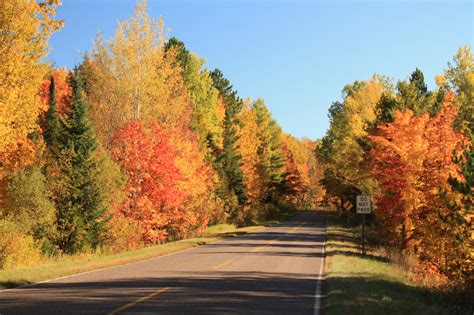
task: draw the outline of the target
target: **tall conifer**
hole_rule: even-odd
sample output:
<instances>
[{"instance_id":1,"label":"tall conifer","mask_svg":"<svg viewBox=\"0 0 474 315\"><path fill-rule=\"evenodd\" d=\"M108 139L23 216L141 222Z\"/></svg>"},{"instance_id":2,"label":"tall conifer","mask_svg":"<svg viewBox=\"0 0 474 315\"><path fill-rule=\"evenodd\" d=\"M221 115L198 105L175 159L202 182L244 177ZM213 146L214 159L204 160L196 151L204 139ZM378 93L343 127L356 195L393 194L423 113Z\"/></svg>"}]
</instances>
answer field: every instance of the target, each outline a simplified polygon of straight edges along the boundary
<instances>
[{"instance_id":1,"label":"tall conifer","mask_svg":"<svg viewBox=\"0 0 474 315\"><path fill-rule=\"evenodd\" d=\"M219 92L224 101L225 109L225 115L223 125L223 149L218 159L220 162L221 168L220 172L226 189L231 193L235 194L240 206L246 203L247 198L241 165L241 156L238 150L237 139L238 141L238 129L240 122L238 118L238 114L242 108L242 100L237 96L237 92L233 90L232 86L219 69L215 69L211 74L214 86Z\"/></svg>"},{"instance_id":2,"label":"tall conifer","mask_svg":"<svg viewBox=\"0 0 474 315\"><path fill-rule=\"evenodd\" d=\"M56 103L54 97L54 80L51 89L53 97L50 97L50 108L47 115L46 125L48 129L45 136L57 173L55 187L55 199L57 210L56 221L57 219L58 235L57 244L64 252L72 253L89 248L94 248L100 245L106 222L105 215L105 210L102 206L102 197L100 189L95 181L99 166L96 159L96 150L98 146L92 126L87 114L88 107L82 96L82 82L80 74L77 70L70 78L70 84L72 88L72 106L66 117L60 117L56 110Z\"/></svg>"}]
</instances>

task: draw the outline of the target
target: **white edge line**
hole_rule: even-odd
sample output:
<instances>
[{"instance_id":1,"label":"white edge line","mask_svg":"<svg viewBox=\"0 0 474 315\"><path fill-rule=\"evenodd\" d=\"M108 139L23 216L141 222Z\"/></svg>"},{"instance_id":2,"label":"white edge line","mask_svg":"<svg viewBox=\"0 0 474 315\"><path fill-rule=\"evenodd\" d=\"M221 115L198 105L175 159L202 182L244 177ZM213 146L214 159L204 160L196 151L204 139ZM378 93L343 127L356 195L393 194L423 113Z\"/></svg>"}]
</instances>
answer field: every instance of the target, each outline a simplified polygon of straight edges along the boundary
<instances>
[{"instance_id":1,"label":"white edge line","mask_svg":"<svg viewBox=\"0 0 474 315\"><path fill-rule=\"evenodd\" d=\"M322 304L322 283L324 275L323 272L324 272L325 258L326 235L327 230L326 223L326 217L325 219L324 238L322 250L322 258L319 272L317 280L315 296L314 311L313 315L319 315L321 314Z\"/></svg>"}]
</instances>

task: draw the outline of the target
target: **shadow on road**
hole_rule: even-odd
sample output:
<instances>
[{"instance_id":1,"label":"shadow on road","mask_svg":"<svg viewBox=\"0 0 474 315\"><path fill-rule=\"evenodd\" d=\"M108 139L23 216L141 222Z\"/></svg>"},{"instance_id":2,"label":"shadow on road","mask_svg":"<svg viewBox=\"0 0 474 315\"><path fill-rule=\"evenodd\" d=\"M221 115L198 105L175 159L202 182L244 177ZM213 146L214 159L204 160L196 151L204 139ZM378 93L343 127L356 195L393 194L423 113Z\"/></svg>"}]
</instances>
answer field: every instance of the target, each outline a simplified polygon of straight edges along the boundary
<instances>
[{"instance_id":1,"label":"shadow on road","mask_svg":"<svg viewBox=\"0 0 474 315\"><path fill-rule=\"evenodd\" d=\"M110 311L143 296L148 295L162 288L169 288L166 292L156 297L143 302L133 308L133 312L172 313L204 313L208 314L225 313L274 313L278 309L280 313L305 314L313 314L314 294L316 283L315 275L303 275L257 272L250 273L226 272L215 272L211 274L195 273L184 274L177 277L167 277L131 279L117 281L95 282L44 283L24 290L36 291L36 298L28 299L29 293L11 297L7 300L0 300L0 312L4 314L1 310L6 308L10 312L20 311L15 306L22 305L21 312L29 310L36 314L41 313L53 313L68 310L68 312L91 312L102 313ZM43 303L36 302L42 297L37 291L42 291L49 295L49 300L55 303Z\"/></svg>"},{"instance_id":2,"label":"shadow on road","mask_svg":"<svg viewBox=\"0 0 474 315\"><path fill-rule=\"evenodd\" d=\"M324 241L324 218L308 213L299 214L298 221L281 224L266 231L241 236L222 242L209 244L187 254L173 256L174 264L168 264L168 269L159 267L165 260L158 260L152 264L148 261L147 275L139 269L130 272L125 268L140 268L135 264L122 269L117 277L100 273L87 277L82 281L74 277L24 288L17 295L13 290L0 296L0 314L19 313L49 314L58 313L107 313L142 297L153 296L133 307L133 312L154 313L177 313L208 314L237 313L244 314L256 312L260 313L313 314L318 270L317 266L307 268L308 271L294 270L301 261L301 257L315 258L323 256L320 251ZM184 271L178 267L181 263L179 257L193 261L192 255L212 255L211 261L217 261L224 253L253 255L258 259L248 260L250 265L243 265L244 271L214 270L211 265L204 270L191 265ZM275 260L280 256L295 257L295 265L290 264L283 272L264 272L254 268L262 264L262 261L272 262L273 257L264 261L263 256L275 256ZM152 296L162 288L168 288L162 294ZM319 260L305 259L313 264ZM195 259L196 264L206 260Z\"/></svg>"}]
</instances>

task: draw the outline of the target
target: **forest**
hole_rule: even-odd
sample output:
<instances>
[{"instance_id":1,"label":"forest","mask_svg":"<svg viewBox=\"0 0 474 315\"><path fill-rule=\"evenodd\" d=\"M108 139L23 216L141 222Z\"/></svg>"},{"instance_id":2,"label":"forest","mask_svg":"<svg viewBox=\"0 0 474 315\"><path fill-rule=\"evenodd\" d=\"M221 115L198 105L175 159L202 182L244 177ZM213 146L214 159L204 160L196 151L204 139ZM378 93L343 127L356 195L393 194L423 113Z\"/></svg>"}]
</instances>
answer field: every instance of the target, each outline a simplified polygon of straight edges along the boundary
<instances>
[{"instance_id":1,"label":"forest","mask_svg":"<svg viewBox=\"0 0 474 315\"><path fill-rule=\"evenodd\" d=\"M336 208L341 215L348 215L342 205L359 194L370 194L374 208L369 220L378 243L398 251L411 260L414 269L462 285L472 282L473 269L472 188L474 181L473 151L474 57L469 46L461 46L442 74L436 77L436 89L429 91L422 71L416 68L405 80L397 81L382 75L348 84L342 90L342 98L329 107L330 126L325 136L319 140L298 139L282 130L263 99L242 99L220 69L207 69L203 58L187 49L185 43L167 34L163 20L149 16L146 2L139 0L129 19L118 22L114 35L106 40L99 34L93 46L74 69L56 68L46 60L51 35L61 29L64 23L55 17L59 1L34 1L12 0L0 4L0 221L0 268L6 269L38 264L42 257L101 251L116 253L195 236L208 226L226 222L244 226L276 217L285 210Z\"/></svg>"},{"instance_id":2,"label":"forest","mask_svg":"<svg viewBox=\"0 0 474 315\"><path fill-rule=\"evenodd\" d=\"M473 271L473 203L472 188L474 181L473 140L474 110L474 57L469 46L462 46L442 74L435 77L437 86L434 91L429 91L422 72L418 69L411 73L407 80L395 83L385 76L377 75L366 81L356 81L343 87L342 100L334 102L329 109L330 127L326 134L318 143L316 154L324 172L321 182L325 189L327 199L338 205L339 210L343 211L343 204L348 201L355 205L355 195L368 194L373 198L374 212L370 217L376 243L396 251L409 261L414 270L440 283L453 282L457 284L472 283Z\"/></svg>"},{"instance_id":3,"label":"forest","mask_svg":"<svg viewBox=\"0 0 474 315\"><path fill-rule=\"evenodd\" d=\"M12 30L1 37L2 60L0 72L1 133L0 204L0 265L4 268L37 263L41 255L71 254L106 249L110 252L119 252L197 235L208 225L227 222L242 226L277 216L281 209L315 208L322 199L324 192L318 181L322 178L322 171L314 153L316 142L305 139L299 140L283 131L273 118L263 99L242 99L219 69L207 70L202 58L188 51L183 42L165 35L163 21L148 16L146 2L138 2L131 18L119 23L112 39L96 38L94 47L74 69L55 68L43 61L48 51L48 40L52 33L60 29L63 22L55 20L56 2L8 1L2 3L1 11L6 18L2 29Z\"/></svg>"}]
</instances>

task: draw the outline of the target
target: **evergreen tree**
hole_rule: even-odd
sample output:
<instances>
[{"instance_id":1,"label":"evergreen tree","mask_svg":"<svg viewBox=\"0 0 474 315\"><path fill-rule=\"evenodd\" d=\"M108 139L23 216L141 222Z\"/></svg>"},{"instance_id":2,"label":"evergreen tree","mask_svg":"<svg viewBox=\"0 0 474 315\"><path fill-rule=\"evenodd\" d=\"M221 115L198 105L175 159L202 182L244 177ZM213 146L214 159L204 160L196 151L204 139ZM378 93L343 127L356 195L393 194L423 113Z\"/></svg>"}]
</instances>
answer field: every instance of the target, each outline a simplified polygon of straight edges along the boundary
<instances>
[{"instance_id":1,"label":"evergreen tree","mask_svg":"<svg viewBox=\"0 0 474 315\"><path fill-rule=\"evenodd\" d=\"M418 117L427 112L430 112L432 100L431 95L427 88L422 71L417 68L412 73L408 82L404 81L398 82L397 87L398 92L397 97L398 109L402 111L409 109L414 112Z\"/></svg>"},{"instance_id":2,"label":"evergreen tree","mask_svg":"<svg viewBox=\"0 0 474 315\"><path fill-rule=\"evenodd\" d=\"M221 176L225 190L231 194L235 194L239 205L245 204L247 199L243 175L241 168L241 157L238 151L237 141L238 139L238 129L240 122L238 118L238 114L242 108L242 100L237 96L237 92L233 90L232 86L228 80L224 78L222 73L218 68L210 73L213 80L213 85L218 91L224 102L225 110L225 115L223 125L223 147L222 152L217 154L217 158L220 165L220 170L218 170Z\"/></svg>"},{"instance_id":3,"label":"evergreen tree","mask_svg":"<svg viewBox=\"0 0 474 315\"><path fill-rule=\"evenodd\" d=\"M413 71L410 77L410 84L413 84L416 88L418 96L420 97L424 96L428 94L428 91L427 86L424 80L424 76L421 70L417 68L416 68L414 72Z\"/></svg>"},{"instance_id":4,"label":"evergreen tree","mask_svg":"<svg viewBox=\"0 0 474 315\"><path fill-rule=\"evenodd\" d=\"M272 118L270 113L264 103L262 99L258 99L254 104L254 109L256 112L258 131L259 146L257 150L258 168L261 174L261 178L265 180L268 188L268 193L264 201L268 202L272 202L281 190L283 186L285 160L281 148L281 143L280 139L281 129L276 122Z\"/></svg>"},{"instance_id":5,"label":"evergreen tree","mask_svg":"<svg viewBox=\"0 0 474 315\"><path fill-rule=\"evenodd\" d=\"M470 139L470 144L462 143L463 154L459 155L455 149L454 162L458 164L465 180L460 180L451 176L449 177L448 181L453 191L461 196L457 201L455 198L450 198L446 192L442 190L441 195L445 201L450 212L443 214L439 213L441 220L448 223L455 237L450 239L451 245L456 251L455 259L451 262L454 266L450 271L451 275L455 276L456 280L463 281L472 277L473 269L472 262L472 255L468 254L472 251L472 224L470 219L474 214L473 192L474 180L474 136L471 130L466 130Z\"/></svg>"},{"instance_id":6,"label":"evergreen tree","mask_svg":"<svg viewBox=\"0 0 474 315\"><path fill-rule=\"evenodd\" d=\"M398 109L398 104L394 96L391 95L386 93L383 93L377 105L376 110L377 118L375 122L374 121L374 126L378 125L379 122L389 123L393 122L395 110Z\"/></svg>"},{"instance_id":7,"label":"evergreen tree","mask_svg":"<svg viewBox=\"0 0 474 315\"><path fill-rule=\"evenodd\" d=\"M449 90L450 89L446 86L440 86L436 92L435 97L433 97L433 101L430 107L429 112L430 116L433 117L440 111L443 105L444 101L444 99Z\"/></svg>"},{"instance_id":8,"label":"evergreen tree","mask_svg":"<svg viewBox=\"0 0 474 315\"><path fill-rule=\"evenodd\" d=\"M191 62L191 55L190 51L186 48L184 43L175 37L171 37L167 42L164 47L166 52L170 51L171 49L175 49L176 53L176 60L181 67L183 72L183 79L189 84L189 66Z\"/></svg>"},{"instance_id":9,"label":"evergreen tree","mask_svg":"<svg viewBox=\"0 0 474 315\"><path fill-rule=\"evenodd\" d=\"M87 105L82 96L82 82L80 74L77 70L70 78L70 84L72 88L72 107L66 117L60 117L55 110L55 103L52 97L49 112L46 123L48 127L48 146L56 172L54 187L55 200L57 211L56 217L58 232L57 243L60 249L67 253L72 253L90 248L95 248L103 242L102 235L107 221L105 217L105 209L102 205L102 196L101 191L96 182L99 166L96 159L96 150L98 146L92 126L87 114Z\"/></svg>"}]
</instances>

